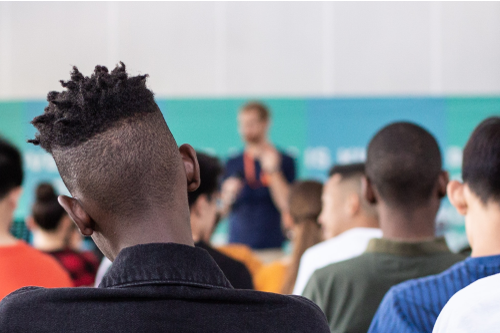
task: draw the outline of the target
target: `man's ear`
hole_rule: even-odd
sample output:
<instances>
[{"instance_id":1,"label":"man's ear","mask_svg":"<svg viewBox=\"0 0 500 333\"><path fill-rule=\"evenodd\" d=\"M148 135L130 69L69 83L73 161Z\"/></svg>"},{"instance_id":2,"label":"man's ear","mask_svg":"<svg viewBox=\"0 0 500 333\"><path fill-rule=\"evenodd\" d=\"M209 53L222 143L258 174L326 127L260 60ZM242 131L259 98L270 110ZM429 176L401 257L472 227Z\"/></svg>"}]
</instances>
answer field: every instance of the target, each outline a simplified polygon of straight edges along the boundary
<instances>
[{"instance_id":1,"label":"man's ear","mask_svg":"<svg viewBox=\"0 0 500 333\"><path fill-rule=\"evenodd\" d=\"M187 186L188 192L193 192L199 187L200 183L200 173L199 166L195 150L188 144L184 144L179 147L179 151L183 162L186 174L187 182Z\"/></svg>"},{"instance_id":2,"label":"man's ear","mask_svg":"<svg viewBox=\"0 0 500 333\"><path fill-rule=\"evenodd\" d=\"M368 177L364 176L362 179L362 192L365 199L371 204L376 204L377 200L373 186L370 179Z\"/></svg>"},{"instance_id":3,"label":"man's ear","mask_svg":"<svg viewBox=\"0 0 500 333\"><path fill-rule=\"evenodd\" d=\"M351 217L355 215L356 215L360 208L361 203L360 200L361 199L358 194L354 193L352 193L347 197L346 204L347 212Z\"/></svg>"},{"instance_id":4,"label":"man's ear","mask_svg":"<svg viewBox=\"0 0 500 333\"><path fill-rule=\"evenodd\" d=\"M439 198L443 198L446 196L447 192L447 187L449 180L449 176L448 172L443 170L439 175L438 178L438 194Z\"/></svg>"},{"instance_id":5,"label":"man's ear","mask_svg":"<svg viewBox=\"0 0 500 333\"><path fill-rule=\"evenodd\" d=\"M95 228L95 223L93 220L85 211L78 200L64 195L58 197L59 203L64 209L79 229L82 235L87 236L91 236Z\"/></svg>"},{"instance_id":6,"label":"man's ear","mask_svg":"<svg viewBox=\"0 0 500 333\"><path fill-rule=\"evenodd\" d=\"M451 204L455 207L459 214L463 215L467 214L468 207L466 199L465 200L464 189L465 185L458 181L453 180L448 183L447 188L448 198Z\"/></svg>"}]
</instances>

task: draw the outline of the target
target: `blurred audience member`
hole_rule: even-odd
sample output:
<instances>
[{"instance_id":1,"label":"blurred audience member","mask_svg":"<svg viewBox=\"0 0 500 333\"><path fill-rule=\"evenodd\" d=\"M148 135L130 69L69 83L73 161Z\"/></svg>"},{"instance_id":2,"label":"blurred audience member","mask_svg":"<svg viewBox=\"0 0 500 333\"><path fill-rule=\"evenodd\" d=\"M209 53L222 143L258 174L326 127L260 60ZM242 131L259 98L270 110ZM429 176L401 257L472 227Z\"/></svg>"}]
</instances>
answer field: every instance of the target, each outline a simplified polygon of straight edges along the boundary
<instances>
[{"instance_id":1,"label":"blurred audience member","mask_svg":"<svg viewBox=\"0 0 500 333\"><path fill-rule=\"evenodd\" d=\"M332 332L366 332L377 309L385 294L392 286L409 279L438 273L443 271L464 258L450 252L443 238L435 238L435 221L441 200L445 196L448 179L447 173L441 169L441 154L437 143L433 136L420 126L409 123L400 122L389 125L378 132L368 145L364 191L367 202L375 203L383 238L370 240L365 253L358 257L330 265L316 271L308 283L303 294L318 304L327 316Z\"/></svg>"},{"instance_id":2,"label":"blurred audience member","mask_svg":"<svg viewBox=\"0 0 500 333\"><path fill-rule=\"evenodd\" d=\"M378 221L375 208L367 202L362 193L362 178L364 174L364 164L339 165L332 168L329 175L330 177L323 188L322 203L322 209L319 220L326 240L308 249L301 258L297 279L293 292L297 295L301 295L309 279L316 270L333 263L349 259L362 254L365 250L370 239L382 237L382 233L378 226Z\"/></svg>"},{"instance_id":3,"label":"blurred audience member","mask_svg":"<svg viewBox=\"0 0 500 333\"><path fill-rule=\"evenodd\" d=\"M229 257L211 246L210 241L218 219L217 206L219 180L222 175L223 170L217 158L201 153L197 153L200 171L200 177L201 183L197 190L188 193L188 197L190 209L190 216L192 235L196 246L205 250L210 254L234 288L239 289L253 289L252 277L244 264Z\"/></svg>"},{"instance_id":4,"label":"blurred audience member","mask_svg":"<svg viewBox=\"0 0 500 333\"><path fill-rule=\"evenodd\" d=\"M263 263L257 255L252 251L250 247L246 246L247 245L232 243L234 244L226 244L215 247L221 252L232 258L245 264L254 279L256 275L263 265Z\"/></svg>"},{"instance_id":5,"label":"blurred audience member","mask_svg":"<svg viewBox=\"0 0 500 333\"><path fill-rule=\"evenodd\" d=\"M22 287L29 286L41 286L50 288L61 287L72 287L73 284L68 274L54 258L31 247L23 241L14 238L9 231L17 204L22 191L21 186L23 178L22 161L19 151L9 143L0 138L0 300L10 293ZM3 333L9 331L0 328Z\"/></svg>"},{"instance_id":6,"label":"blurred audience member","mask_svg":"<svg viewBox=\"0 0 500 333\"><path fill-rule=\"evenodd\" d=\"M47 183L41 183L36 190L36 200L32 209L32 216L27 217L27 224L33 235L33 246L38 249L55 257L65 269L69 272L75 287L84 286L93 286L99 263L94 254L90 251L80 252L82 236L75 230L75 226L65 211L58 202L57 196L52 186Z\"/></svg>"},{"instance_id":7,"label":"blurred audience member","mask_svg":"<svg viewBox=\"0 0 500 333\"><path fill-rule=\"evenodd\" d=\"M321 210L321 200L322 184L315 181L300 181L295 183L291 186L288 204L289 210L283 213L283 217L286 221L285 224L292 226L291 230L292 238L292 255L281 260L264 266L259 272L256 277L255 282L257 290L286 294L291 294L296 281L300 258L307 249L316 244L322 240L322 235L320 226L317 220Z\"/></svg>"},{"instance_id":8,"label":"blurred audience member","mask_svg":"<svg viewBox=\"0 0 500 333\"><path fill-rule=\"evenodd\" d=\"M425 280L415 281L413 285L402 286L401 291L397 290L397 298L401 298L403 291L427 292L428 289L432 291L428 300L419 305L406 299L402 306L406 312L408 307L424 313L422 320L414 323L407 320L407 324L422 328L419 332L430 332L439 313L434 329L435 333L498 332L500 325L500 288L500 217L500 117L492 117L482 122L474 131L464 149L462 172L463 183L452 181L448 187L448 195L451 202L460 214L465 216L466 231L472 250L471 258L455 266L443 275L429 278L430 286ZM396 317L390 313L398 328L404 323L400 314ZM438 290L430 289L432 283L436 283ZM398 330L403 333L409 330ZM387 302L391 303L391 296Z\"/></svg>"},{"instance_id":9,"label":"blurred audience member","mask_svg":"<svg viewBox=\"0 0 500 333\"><path fill-rule=\"evenodd\" d=\"M49 290L35 287L25 288L11 294L0 303L0 332L103 332L107 331L128 332L329 332L325 317L318 307L301 298L246 290L235 290L207 252L193 246L187 193L196 190L200 184L199 167L194 149L188 145L177 145L151 92L146 86L146 75L130 77L122 64L110 72L104 66L96 66L92 77L84 77L75 66L70 81L61 83L68 90L48 93L49 104L44 113L32 120L39 132L31 142L40 145L52 154L61 176L73 197L60 196L59 201L83 234L92 237L97 245L113 264L98 288L65 288Z\"/></svg>"},{"instance_id":10,"label":"blurred audience member","mask_svg":"<svg viewBox=\"0 0 500 333\"><path fill-rule=\"evenodd\" d=\"M265 105L257 102L249 102L243 106L238 116L239 131L245 143L244 152L228 161L225 170L225 180L222 186L222 212L229 212L229 242L245 244L256 250L281 248L284 238L282 230L280 211L286 211L289 185L295 178L295 168L293 158L279 151L269 142L268 133L270 122L270 113Z\"/></svg>"}]
</instances>

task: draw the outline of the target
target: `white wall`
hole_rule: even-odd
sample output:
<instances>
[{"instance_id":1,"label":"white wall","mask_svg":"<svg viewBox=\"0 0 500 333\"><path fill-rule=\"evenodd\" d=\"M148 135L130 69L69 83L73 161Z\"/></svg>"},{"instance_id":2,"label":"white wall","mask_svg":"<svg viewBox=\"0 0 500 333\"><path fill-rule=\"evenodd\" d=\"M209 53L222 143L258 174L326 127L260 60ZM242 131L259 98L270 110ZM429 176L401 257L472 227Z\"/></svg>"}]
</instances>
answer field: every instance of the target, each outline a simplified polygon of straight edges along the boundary
<instances>
[{"instance_id":1,"label":"white wall","mask_svg":"<svg viewBox=\"0 0 500 333\"><path fill-rule=\"evenodd\" d=\"M96 64L112 66L121 59L133 73L150 73L150 87L161 97L276 96L453 95L500 94L500 2L366 2L156 2L152 3L136 2L91 3L73 2L0 2L0 99L44 98L49 90L59 89L58 80L67 78L72 65L76 65L87 75Z\"/></svg>"}]
</instances>

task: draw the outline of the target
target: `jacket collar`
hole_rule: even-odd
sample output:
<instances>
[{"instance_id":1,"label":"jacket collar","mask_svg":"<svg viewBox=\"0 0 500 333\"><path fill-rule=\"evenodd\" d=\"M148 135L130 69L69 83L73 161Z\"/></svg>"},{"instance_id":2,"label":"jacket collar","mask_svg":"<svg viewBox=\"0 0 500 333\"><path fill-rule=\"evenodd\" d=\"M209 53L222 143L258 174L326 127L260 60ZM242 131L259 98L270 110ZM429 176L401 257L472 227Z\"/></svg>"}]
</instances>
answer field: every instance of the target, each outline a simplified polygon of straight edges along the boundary
<instances>
[{"instance_id":1,"label":"jacket collar","mask_svg":"<svg viewBox=\"0 0 500 333\"><path fill-rule=\"evenodd\" d=\"M210 255L205 250L185 245L170 243L153 243L137 245L123 249L118 255L99 286L101 288L116 288L141 285L162 284L187 285L211 288L232 288L229 282Z\"/></svg>"},{"instance_id":2,"label":"jacket collar","mask_svg":"<svg viewBox=\"0 0 500 333\"><path fill-rule=\"evenodd\" d=\"M437 238L430 241L420 242L410 242L396 241L382 238L378 239L371 239L368 244L366 251L366 253L381 253L405 256L421 256L439 253L449 253L450 251L443 237Z\"/></svg>"}]
</instances>

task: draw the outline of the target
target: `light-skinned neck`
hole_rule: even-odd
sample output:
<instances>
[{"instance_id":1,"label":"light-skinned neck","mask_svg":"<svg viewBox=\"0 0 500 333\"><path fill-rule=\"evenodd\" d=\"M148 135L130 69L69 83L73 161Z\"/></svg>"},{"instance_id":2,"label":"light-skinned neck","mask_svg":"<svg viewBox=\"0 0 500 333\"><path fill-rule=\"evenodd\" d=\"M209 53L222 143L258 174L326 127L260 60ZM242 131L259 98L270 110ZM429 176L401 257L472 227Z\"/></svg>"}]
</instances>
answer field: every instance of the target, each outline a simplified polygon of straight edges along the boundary
<instances>
[{"instance_id":1,"label":"light-skinned neck","mask_svg":"<svg viewBox=\"0 0 500 333\"><path fill-rule=\"evenodd\" d=\"M65 249L66 244L63 235L61 235L61 231L48 232L46 231L39 230L32 233L33 237L33 241L32 243L35 248L41 251L47 252L51 252Z\"/></svg>"},{"instance_id":2,"label":"light-skinned neck","mask_svg":"<svg viewBox=\"0 0 500 333\"><path fill-rule=\"evenodd\" d=\"M471 257L479 257L496 255L500 255L500 241L499 237L500 233L500 204L491 201L469 216L471 222L467 224L471 230L471 246L472 250Z\"/></svg>"},{"instance_id":3,"label":"light-skinned neck","mask_svg":"<svg viewBox=\"0 0 500 333\"><path fill-rule=\"evenodd\" d=\"M458 213L465 217L466 233L472 250L471 257L479 257L496 255L500 255L500 202L491 199L485 203L470 189L468 185L452 180L448 186L448 195L453 206L457 209Z\"/></svg>"},{"instance_id":4,"label":"light-skinned neck","mask_svg":"<svg viewBox=\"0 0 500 333\"><path fill-rule=\"evenodd\" d=\"M27 218L27 224L32 233L33 239L32 243L35 248L41 251L47 252L51 252L65 249L68 245L69 237L69 233L72 231L71 226L72 222L67 215L63 215L57 229L48 231L43 229L37 225L34 220L31 216Z\"/></svg>"},{"instance_id":5,"label":"light-skinned neck","mask_svg":"<svg viewBox=\"0 0 500 333\"><path fill-rule=\"evenodd\" d=\"M245 151L251 156L255 158L256 157L260 156L262 151L269 146L269 141L268 143L267 137L263 137L261 140L254 142L246 142Z\"/></svg>"},{"instance_id":6,"label":"light-skinned neck","mask_svg":"<svg viewBox=\"0 0 500 333\"><path fill-rule=\"evenodd\" d=\"M19 241L10 233L10 228L12 224L15 208L16 210L18 200L20 196L21 192L21 188L16 188L4 197L0 202L0 246L10 246L15 244Z\"/></svg>"}]
</instances>

